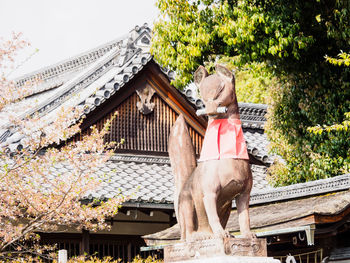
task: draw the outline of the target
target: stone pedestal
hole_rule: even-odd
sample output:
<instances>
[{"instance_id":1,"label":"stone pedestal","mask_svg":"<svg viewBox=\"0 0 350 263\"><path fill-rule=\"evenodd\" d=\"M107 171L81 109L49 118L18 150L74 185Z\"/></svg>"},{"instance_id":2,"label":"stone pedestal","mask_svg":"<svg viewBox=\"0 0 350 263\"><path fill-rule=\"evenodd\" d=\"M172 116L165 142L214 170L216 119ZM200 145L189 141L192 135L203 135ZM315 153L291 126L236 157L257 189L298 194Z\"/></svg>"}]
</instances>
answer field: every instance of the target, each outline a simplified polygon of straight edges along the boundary
<instances>
[{"instance_id":1,"label":"stone pedestal","mask_svg":"<svg viewBox=\"0 0 350 263\"><path fill-rule=\"evenodd\" d=\"M271 258L267 258L267 250L266 239L253 239L255 240L240 238L227 238L223 239L211 239L198 241L177 243L178 244L171 245L164 247L164 261L167 263L176 262L180 263L181 262L191 263L198 262L213 262L217 263L224 262L230 262L269 263L273 263L280 262Z\"/></svg>"}]
</instances>

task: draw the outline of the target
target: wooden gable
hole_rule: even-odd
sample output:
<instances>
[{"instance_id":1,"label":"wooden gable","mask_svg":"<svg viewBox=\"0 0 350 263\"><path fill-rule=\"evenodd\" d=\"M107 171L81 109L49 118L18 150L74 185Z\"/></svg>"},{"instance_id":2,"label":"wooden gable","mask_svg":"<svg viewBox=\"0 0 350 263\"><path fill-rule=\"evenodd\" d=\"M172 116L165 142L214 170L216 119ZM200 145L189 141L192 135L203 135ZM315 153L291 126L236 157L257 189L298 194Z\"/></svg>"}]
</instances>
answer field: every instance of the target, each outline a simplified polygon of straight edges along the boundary
<instances>
[{"instance_id":1,"label":"wooden gable","mask_svg":"<svg viewBox=\"0 0 350 263\"><path fill-rule=\"evenodd\" d=\"M169 80L156 63L152 61L131 80L103 104L88 115L82 125L83 131L92 125L96 125L100 127L117 112L117 116L112 122L110 132L106 139L108 141L115 141L120 142L123 138L124 142L116 152L160 155L167 155L168 141L170 130L180 113L183 114L188 124L196 154L199 155L204 137L207 122L205 118L196 116L195 109L184 97L180 92L170 85ZM154 92L150 102L154 104L153 111L148 114L141 113L137 105L141 101L137 91L145 88Z\"/></svg>"}]
</instances>

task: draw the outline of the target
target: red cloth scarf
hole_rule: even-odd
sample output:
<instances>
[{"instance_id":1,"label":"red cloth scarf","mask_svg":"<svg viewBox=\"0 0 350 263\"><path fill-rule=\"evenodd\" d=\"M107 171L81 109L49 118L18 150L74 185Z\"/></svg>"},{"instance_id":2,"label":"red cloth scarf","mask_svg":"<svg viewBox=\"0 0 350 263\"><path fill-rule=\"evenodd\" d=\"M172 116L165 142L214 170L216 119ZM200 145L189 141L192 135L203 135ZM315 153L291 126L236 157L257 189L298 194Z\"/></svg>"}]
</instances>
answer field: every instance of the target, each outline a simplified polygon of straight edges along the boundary
<instances>
[{"instance_id":1,"label":"red cloth scarf","mask_svg":"<svg viewBox=\"0 0 350 263\"><path fill-rule=\"evenodd\" d=\"M209 119L208 126L205 135L200 157L199 161L217 160L230 158L237 159L249 159L245 140L244 138L240 119Z\"/></svg>"}]
</instances>

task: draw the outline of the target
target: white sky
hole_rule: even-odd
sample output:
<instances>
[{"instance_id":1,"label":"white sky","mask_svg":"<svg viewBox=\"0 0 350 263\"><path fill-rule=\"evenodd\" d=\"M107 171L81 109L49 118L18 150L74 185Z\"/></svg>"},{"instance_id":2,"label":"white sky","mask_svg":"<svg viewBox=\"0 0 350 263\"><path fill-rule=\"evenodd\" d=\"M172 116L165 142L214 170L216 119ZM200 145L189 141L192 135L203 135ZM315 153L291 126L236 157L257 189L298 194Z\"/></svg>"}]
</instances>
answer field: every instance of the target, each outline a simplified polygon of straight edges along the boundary
<instances>
[{"instance_id":1,"label":"white sky","mask_svg":"<svg viewBox=\"0 0 350 263\"><path fill-rule=\"evenodd\" d=\"M155 6L155 0L0 0L0 37L8 38L12 31L17 32L22 32L26 40L32 45L20 54L19 62L23 61L38 48L40 50L8 77L13 78L49 65L83 52L117 38L127 33L137 25L142 25L146 22L151 27L158 14L158 10Z\"/></svg>"}]
</instances>

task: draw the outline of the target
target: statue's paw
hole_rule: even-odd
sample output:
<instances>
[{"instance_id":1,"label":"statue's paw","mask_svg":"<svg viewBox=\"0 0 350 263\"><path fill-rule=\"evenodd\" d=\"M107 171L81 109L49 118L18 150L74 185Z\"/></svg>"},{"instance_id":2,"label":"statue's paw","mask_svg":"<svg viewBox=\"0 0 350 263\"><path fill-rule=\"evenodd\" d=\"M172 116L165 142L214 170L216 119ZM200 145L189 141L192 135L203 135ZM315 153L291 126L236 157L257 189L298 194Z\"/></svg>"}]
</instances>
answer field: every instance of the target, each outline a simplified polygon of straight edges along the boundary
<instances>
[{"instance_id":1,"label":"statue's paw","mask_svg":"<svg viewBox=\"0 0 350 263\"><path fill-rule=\"evenodd\" d=\"M243 238L252 239L256 239L257 237L255 233L250 231L248 232L243 234L242 236Z\"/></svg>"},{"instance_id":2,"label":"statue's paw","mask_svg":"<svg viewBox=\"0 0 350 263\"><path fill-rule=\"evenodd\" d=\"M205 232L195 232L192 234L191 235L187 241L193 241L202 240L211 239L213 237L211 233Z\"/></svg>"},{"instance_id":3,"label":"statue's paw","mask_svg":"<svg viewBox=\"0 0 350 263\"><path fill-rule=\"evenodd\" d=\"M228 238L232 237L228 231L223 229L222 230L216 231L214 234L215 238L220 238L225 239L223 238Z\"/></svg>"}]
</instances>

